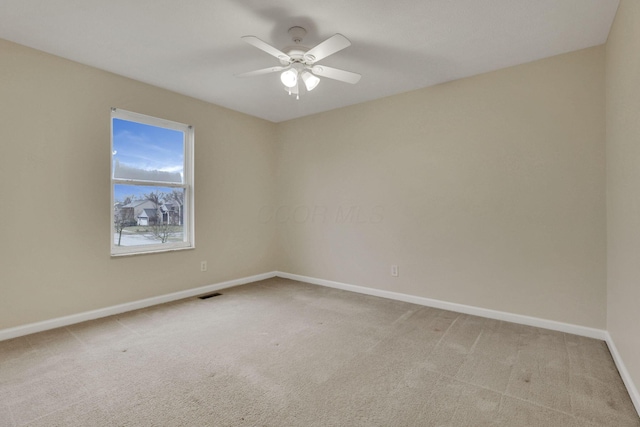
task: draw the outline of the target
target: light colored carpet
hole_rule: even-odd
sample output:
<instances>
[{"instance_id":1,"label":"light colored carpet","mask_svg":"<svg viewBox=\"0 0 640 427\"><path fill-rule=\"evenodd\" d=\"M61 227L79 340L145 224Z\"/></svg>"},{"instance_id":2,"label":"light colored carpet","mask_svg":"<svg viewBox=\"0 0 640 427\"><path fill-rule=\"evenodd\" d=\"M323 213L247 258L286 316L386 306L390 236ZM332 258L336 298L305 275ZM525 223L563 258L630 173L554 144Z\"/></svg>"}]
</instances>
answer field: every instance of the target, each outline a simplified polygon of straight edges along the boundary
<instances>
[{"instance_id":1,"label":"light colored carpet","mask_svg":"<svg viewBox=\"0 0 640 427\"><path fill-rule=\"evenodd\" d=\"M604 342L550 331L362 295L276 278L221 291L224 295L204 300L195 298L0 342L0 426L486 426L640 426L640 422Z\"/></svg>"}]
</instances>

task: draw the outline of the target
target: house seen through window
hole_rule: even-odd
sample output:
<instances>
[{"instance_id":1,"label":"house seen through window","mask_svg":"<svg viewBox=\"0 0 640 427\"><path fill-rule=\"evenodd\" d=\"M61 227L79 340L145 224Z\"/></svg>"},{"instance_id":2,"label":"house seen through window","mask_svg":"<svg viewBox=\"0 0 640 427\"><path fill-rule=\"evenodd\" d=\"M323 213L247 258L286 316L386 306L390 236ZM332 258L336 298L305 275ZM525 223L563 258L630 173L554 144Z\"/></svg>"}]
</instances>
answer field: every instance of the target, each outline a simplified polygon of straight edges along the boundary
<instances>
[{"instance_id":1,"label":"house seen through window","mask_svg":"<svg viewBox=\"0 0 640 427\"><path fill-rule=\"evenodd\" d=\"M121 255L193 248L193 128L187 125L113 108L111 115L111 184L112 190L111 237L111 255Z\"/></svg>"}]
</instances>

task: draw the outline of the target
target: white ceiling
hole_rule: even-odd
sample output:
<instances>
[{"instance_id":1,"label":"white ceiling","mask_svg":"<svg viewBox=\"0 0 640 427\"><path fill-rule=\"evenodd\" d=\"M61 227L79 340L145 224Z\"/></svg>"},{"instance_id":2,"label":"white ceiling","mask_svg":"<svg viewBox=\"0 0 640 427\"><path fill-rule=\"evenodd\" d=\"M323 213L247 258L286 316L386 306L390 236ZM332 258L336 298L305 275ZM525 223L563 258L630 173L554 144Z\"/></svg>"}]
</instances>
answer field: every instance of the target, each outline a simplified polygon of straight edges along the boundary
<instances>
[{"instance_id":1,"label":"white ceiling","mask_svg":"<svg viewBox=\"0 0 640 427\"><path fill-rule=\"evenodd\" d=\"M222 0L0 0L0 37L24 45L268 120L278 122L478 74L605 43L618 5L617 0ZM352 85L324 79L316 89L296 100L284 91L277 73L245 79L233 77L238 73L279 65L276 59L240 40L242 35L253 35L281 49L292 44L287 31L291 26L302 26L309 31L302 44L311 47L338 32L351 39L352 45L318 63L361 73L363 77L358 84Z\"/></svg>"}]
</instances>

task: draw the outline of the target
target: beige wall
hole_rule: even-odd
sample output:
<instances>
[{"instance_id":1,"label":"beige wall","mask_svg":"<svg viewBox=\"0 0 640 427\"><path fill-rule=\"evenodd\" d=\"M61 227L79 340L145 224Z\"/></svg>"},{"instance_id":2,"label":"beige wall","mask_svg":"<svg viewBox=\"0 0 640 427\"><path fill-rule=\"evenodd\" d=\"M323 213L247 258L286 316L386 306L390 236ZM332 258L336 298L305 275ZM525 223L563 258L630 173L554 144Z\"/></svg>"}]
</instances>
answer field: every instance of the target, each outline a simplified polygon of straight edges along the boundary
<instances>
[{"instance_id":1,"label":"beige wall","mask_svg":"<svg viewBox=\"0 0 640 427\"><path fill-rule=\"evenodd\" d=\"M281 253L281 271L597 328L606 328L606 299L604 47L600 46L458 81L283 123L278 126L278 200L265 217L278 224ZM399 264L400 275L396 278L390 276L390 265Z\"/></svg>"},{"instance_id":2,"label":"beige wall","mask_svg":"<svg viewBox=\"0 0 640 427\"><path fill-rule=\"evenodd\" d=\"M1 254L0 259L0 329L76 313L274 270L275 225L256 220L259 207L274 199L275 131L274 124L0 40L0 193L2 197L0 219ZM195 125L196 250L116 258L109 257L109 158L109 113L112 106L167 119ZM200 273L200 260L208 260L208 272Z\"/></svg>"},{"instance_id":3,"label":"beige wall","mask_svg":"<svg viewBox=\"0 0 640 427\"><path fill-rule=\"evenodd\" d=\"M635 384L640 386L640 187L640 55L640 3L636 0L622 0L606 46L606 84L607 172L608 294L608 329Z\"/></svg>"},{"instance_id":4,"label":"beige wall","mask_svg":"<svg viewBox=\"0 0 640 427\"><path fill-rule=\"evenodd\" d=\"M280 124L273 124L0 40L0 172L3 200L0 329L275 270L605 329L604 47L597 47L467 79ZM120 258L109 258L109 108L113 106L196 126L196 250ZM401 266L398 279L388 275L391 263ZM209 261L208 273L198 271L201 259Z\"/></svg>"}]
</instances>

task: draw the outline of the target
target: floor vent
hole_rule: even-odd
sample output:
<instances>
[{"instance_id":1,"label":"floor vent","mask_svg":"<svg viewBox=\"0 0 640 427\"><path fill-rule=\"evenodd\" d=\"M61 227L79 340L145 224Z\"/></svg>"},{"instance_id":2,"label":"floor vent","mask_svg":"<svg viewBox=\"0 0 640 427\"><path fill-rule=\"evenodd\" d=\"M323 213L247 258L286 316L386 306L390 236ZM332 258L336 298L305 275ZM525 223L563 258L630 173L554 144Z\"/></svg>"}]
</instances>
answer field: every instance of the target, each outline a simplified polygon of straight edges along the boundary
<instances>
[{"instance_id":1,"label":"floor vent","mask_svg":"<svg viewBox=\"0 0 640 427\"><path fill-rule=\"evenodd\" d=\"M198 298L203 300L206 299L219 296L223 294L216 292L215 293L207 294L208 295L199 296Z\"/></svg>"}]
</instances>

